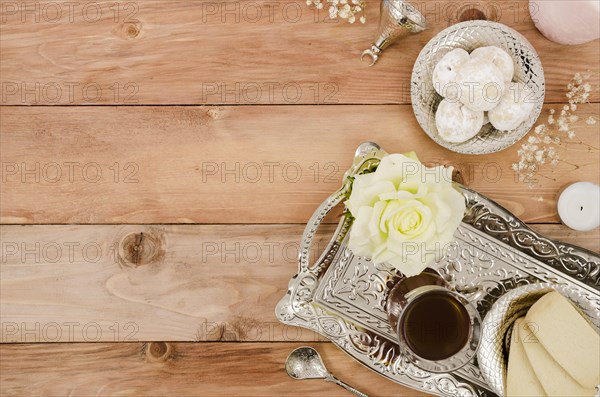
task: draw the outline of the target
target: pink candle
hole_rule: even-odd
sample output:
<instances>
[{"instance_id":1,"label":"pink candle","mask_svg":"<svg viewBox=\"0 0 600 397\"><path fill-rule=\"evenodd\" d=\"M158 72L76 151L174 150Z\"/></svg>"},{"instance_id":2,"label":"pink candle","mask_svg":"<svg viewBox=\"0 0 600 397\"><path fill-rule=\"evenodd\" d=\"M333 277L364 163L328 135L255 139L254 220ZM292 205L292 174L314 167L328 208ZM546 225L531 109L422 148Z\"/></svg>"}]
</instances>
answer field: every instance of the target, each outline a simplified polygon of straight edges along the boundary
<instances>
[{"instance_id":1,"label":"pink candle","mask_svg":"<svg viewBox=\"0 0 600 397\"><path fill-rule=\"evenodd\" d=\"M532 19L540 32L547 38L555 42L562 44L573 45L585 43L600 38L600 1L596 0L530 0L530 11Z\"/></svg>"}]
</instances>

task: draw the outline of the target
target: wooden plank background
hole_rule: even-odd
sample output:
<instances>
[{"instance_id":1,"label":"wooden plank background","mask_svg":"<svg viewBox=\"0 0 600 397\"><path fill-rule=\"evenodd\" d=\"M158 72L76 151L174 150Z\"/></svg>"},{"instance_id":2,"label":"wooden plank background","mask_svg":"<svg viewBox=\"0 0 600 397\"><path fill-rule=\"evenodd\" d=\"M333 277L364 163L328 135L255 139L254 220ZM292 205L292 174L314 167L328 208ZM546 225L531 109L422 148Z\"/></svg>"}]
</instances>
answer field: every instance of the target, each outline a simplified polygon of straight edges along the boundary
<instances>
[{"instance_id":1,"label":"wooden plank background","mask_svg":"<svg viewBox=\"0 0 600 397\"><path fill-rule=\"evenodd\" d=\"M431 142L421 131L409 105L357 106L136 107L16 107L6 111L1 121L2 188L3 203L0 215L5 223L304 223L320 203L339 186L344 172L350 166L355 148L364 141L373 140L390 152L417 151L424 162L456 165L465 184L492 198L528 222L558 222L555 198L560 188L579 179L600 183L599 124L589 125L583 120L600 112L598 103L580 107L576 131L583 144L572 143L560 148L562 161L557 168L543 167L539 187L531 190L518 180L510 165L517 161L519 144L499 153L483 156L457 155Z\"/></svg>"},{"instance_id":2,"label":"wooden plank background","mask_svg":"<svg viewBox=\"0 0 600 397\"><path fill-rule=\"evenodd\" d=\"M600 183L600 124L577 123L577 139L560 149L562 162L555 169L543 167L537 188L529 189L510 171L518 146L490 156L461 156L437 146L421 132L410 107L410 74L421 47L444 27L474 17L500 21L520 31L536 47L546 71L546 110L563 106L567 82L577 72L591 71L592 102L579 109L580 120L599 115L600 51L598 41L578 46L562 46L545 39L533 26L526 0L476 1L414 1L430 22L430 29L388 49L377 66L370 69L357 58L376 36L379 1L369 0L365 27L327 21L327 11L317 13L302 1L98 1L94 2L2 1L0 7L0 396L203 395L348 395L342 389L322 381L292 382L282 369L285 358L292 349L306 343L318 348L330 370L372 396L421 395L366 370L315 333L277 323L273 310L296 270L295 258L304 223L318 204L337 188L358 144L371 139L390 152L416 150L425 163L455 165L462 183L489 196L549 237L600 251L600 231L573 232L560 224L555 209L557 192L569 182L584 180ZM334 225L326 225L320 231L314 254L323 248Z\"/></svg>"},{"instance_id":3,"label":"wooden plank background","mask_svg":"<svg viewBox=\"0 0 600 397\"><path fill-rule=\"evenodd\" d=\"M545 69L548 102L561 102L564 98L564 88L574 72L589 69L595 74L592 83L597 89L600 51L597 43L575 46L562 46L543 39L531 22L527 0L482 1L420 0L413 2L427 17L430 29L395 46L375 68L369 68L358 60L361 52L376 38L379 2L367 1L367 26L352 26L344 22L330 23L325 9L317 13L300 0L197 1L152 0L141 2L98 1L87 7L82 3L70 10L64 6L59 20L53 8L40 6L39 14L4 7L1 43L4 57L15 61L2 62L3 104L319 104L351 103L360 104L410 103L410 77L413 64L424 45L442 29L477 13L515 28L535 45ZM30 1L29 10L35 10L32 4L49 3ZM598 101L598 92L596 88L592 101Z\"/></svg>"},{"instance_id":4,"label":"wooden plank background","mask_svg":"<svg viewBox=\"0 0 600 397\"><path fill-rule=\"evenodd\" d=\"M298 343L172 343L157 342L149 344L133 343L18 345L0 345L0 354L3 358L0 364L3 378L0 391L3 395L18 397L25 395L54 396L60 395L83 396L112 395L136 397L142 395L156 396L165 395L192 396L200 395L215 396L253 396L262 397L266 394L277 396L346 396L350 394L337 386L321 380L295 381L288 377L282 365L289 352L297 347ZM320 352L327 366L333 373L342 374L354 384L359 384L362 390L370 395L385 396L423 396L427 395L387 381L349 358L345 353L328 343L309 343ZM36 373L35 381L27 383L27 373ZM48 362L61 363L60 365L47 365Z\"/></svg>"}]
</instances>

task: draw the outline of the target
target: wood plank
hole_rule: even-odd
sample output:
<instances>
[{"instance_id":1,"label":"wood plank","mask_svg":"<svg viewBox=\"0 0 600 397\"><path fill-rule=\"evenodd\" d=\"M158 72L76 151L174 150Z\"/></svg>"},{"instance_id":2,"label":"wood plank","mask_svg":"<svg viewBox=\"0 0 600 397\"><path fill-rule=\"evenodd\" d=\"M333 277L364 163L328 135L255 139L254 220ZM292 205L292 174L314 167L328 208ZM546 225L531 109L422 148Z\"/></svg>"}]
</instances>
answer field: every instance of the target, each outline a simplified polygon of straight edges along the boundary
<instances>
[{"instance_id":1,"label":"wood plank","mask_svg":"<svg viewBox=\"0 0 600 397\"><path fill-rule=\"evenodd\" d=\"M157 342L148 344L136 343L25 345L0 345L0 393L5 397L41 396L143 396L169 395L188 396L295 396L310 395L349 396L348 392L333 384L320 380L297 381L290 378L285 372L284 363L288 353L302 345L294 343L172 343ZM427 395L385 379L356 362L330 343L312 343L320 353L328 369L337 376L369 395L386 396L423 396Z\"/></svg>"},{"instance_id":2,"label":"wood plank","mask_svg":"<svg viewBox=\"0 0 600 397\"><path fill-rule=\"evenodd\" d=\"M592 71L594 91L591 101L598 101L600 48L597 41L580 46L562 46L545 39L536 29L531 21L527 0L502 0L495 3L446 0L418 0L413 2L428 18L430 29L387 50L378 66L370 68L359 60L359 55L376 37L379 9L378 2L368 0L367 25L330 22L326 8L319 12L307 7L304 0L252 0L217 2L162 1L128 2L97 1L69 6L59 2L26 0L18 2L2 2L1 62L2 104L259 104L305 104L358 103L373 104L410 103L410 77L413 64L424 45L436 34L448 26L474 16L497 20L518 30L534 45L540 55L546 74L547 102L563 102L566 85L575 72Z\"/></svg>"},{"instance_id":3,"label":"wood plank","mask_svg":"<svg viewBox=\"0 0 600 397\"><path fill-rule=\"evenodd\" d=\"M222 340L275 341L320 340L313 333L278 323L274 312L276 304L286 293L289 279L297 272L297 259L301 227L297 225L187 226L1 226L3 256L0 265L2 342L142 341L156 340L191 341ZM316 246L324 250L326 233Z\"/></svg>"},{"instance_id":4,"label":"wood plank","mask_svg":"<svg viewBox=\"0 0 600 397\"><path fill-rule=\"evenodd\" d=\"M2 225L0 229L1 252L0 273L0 342L10 343L59 342L112 342L161 340L182 341L319 341L325 339L307 330L280 324L275 317L274 309L278 301L286 293L289 280L297 271L297 256L303 225L85 225L59 226L53 225L17 226ZM535 225L539 230L548 236L600 252L600 230L588 233L574 232L561 225ZM326 225L320 230L312 252L314 256L323 251L334 229L334 225Z\"/></svg>"},{"instance_id":5,"label":"wood plank","mask_svg":"<svg viewBox=\"0 0 600 397\"><path fill-rule=\"evenodd\" d=\"M492 198L528 222L549 223L558 222L554 200L560 188L573 181L584 180L600 183L599 124L589 125L583 120L592 115L598 118L600 105L580 106L576 134L586 145L570 143L558 149L563 161L554 170L548 165L542 169L539 186L531 190L517 180L510 166L518 160L517 145L499 153L483 156L458 155L435 144L421 131L409 105L354 106L140 107L2 107L0 120L1 196L0 220L4 223L26 224L45 223L304 223L326 197L336 190L357 146L367 140L375 141L390 153L416 150L423 162L456 165L464 184Z\"/></svg>"}]
</instances>

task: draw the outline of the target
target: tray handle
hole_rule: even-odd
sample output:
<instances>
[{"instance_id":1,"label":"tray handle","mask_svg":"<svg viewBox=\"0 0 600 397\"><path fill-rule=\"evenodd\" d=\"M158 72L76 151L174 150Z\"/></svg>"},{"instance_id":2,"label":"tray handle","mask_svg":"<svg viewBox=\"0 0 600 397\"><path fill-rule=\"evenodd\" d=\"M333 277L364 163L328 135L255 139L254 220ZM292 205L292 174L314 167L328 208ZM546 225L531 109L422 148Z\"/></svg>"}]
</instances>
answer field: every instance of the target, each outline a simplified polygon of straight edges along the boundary
<instances>
[{"instance_id":1,"label":"tray handle","mask_svg":"<svg viewBox=\"0 0 600 397\"><path fill-rule=\"evenodd\" d=\"M316 262L314 266L309 265L309 259L310 253L316 232L328 213L339 204L346 199L351 190L353 177L364 172L380 161L387 153L381 149L378 145L372 142L364 142L356 150L353 164L343 177L342 187L326 199L315 211L307 223L302 236L299 254L299 272L310 269L311 267L318 267L323 264L328 264L331 260L341 242L336 239L332 239L327 246ZM334 235L339 237L343 228L348 228L352 222L345 216L340 222Z\"/></svg>"},{"instance_id":2,"label":"tray handle","mask_svg":"<svg viewBox=\"0 0 600 397\"><path fill-rule=\"evenodd\" d=\"M334 193L319 206L313 214L307 223L303 233L299 253L299 271L310 269L309 259L312 246L317 230L328 213L345 199L348 189L344 186ZM337 242L335 239L332 239L315 264L323 263L327 255L334 247ZM338 227L339 230L345 220L343 218ZM337 230L335 234L337 235Z\"/></svg>"}]
</instances>

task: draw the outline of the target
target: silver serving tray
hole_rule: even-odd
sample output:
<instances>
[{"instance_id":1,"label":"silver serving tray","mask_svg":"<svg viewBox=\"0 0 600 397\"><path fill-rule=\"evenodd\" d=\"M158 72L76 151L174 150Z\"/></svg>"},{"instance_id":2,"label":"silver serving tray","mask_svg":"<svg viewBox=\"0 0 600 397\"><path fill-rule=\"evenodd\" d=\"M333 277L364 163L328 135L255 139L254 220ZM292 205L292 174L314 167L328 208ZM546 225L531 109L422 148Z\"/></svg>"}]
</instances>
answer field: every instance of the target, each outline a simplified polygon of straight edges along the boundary
<instances>
[{"instance_id":1,"label":"silver serving tray","mask_svg":"<svg viewBox=\"0 0 600 397\"><path fill-rule=\"evenodd\" d=\"M383 376L408 387L440 396L490 396L494 395L482 376L476 361L454 372L438 374L421 370L399 353L395 334L388 322L384 306L389 288L398 275L390 266L375 265L367 258L356 256L347 248L347 237L352 224L351 218L343 217L325 250L315 263L309 263L309 254L317 229L327 214L346 199L351 189L351 182L354 175L373 171L386 153L375 144L368 142L357 148L353 165L344 176L343 186L318 207L305 228L300 247L298 274L290 280L288 292L276 306L276 316L282 323L308 328L326 337L358 361ZM467 201L467 212L443 258L433 266L451 285L462 291L479 290L470 296L483 318L494 302L505 293L518 286L539 282L550 282L574 289L596 307L600 307L600 255L584 249L545 238L529 228L515 216L497 204L472 190L460 187Z\"/></svg>"}]
</instances>

